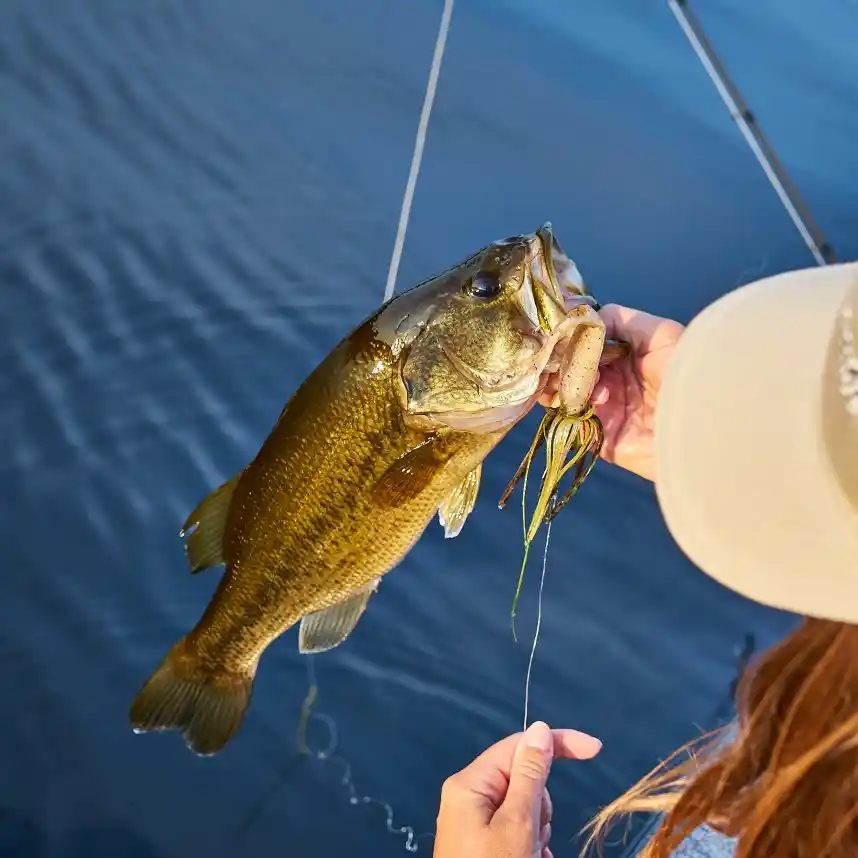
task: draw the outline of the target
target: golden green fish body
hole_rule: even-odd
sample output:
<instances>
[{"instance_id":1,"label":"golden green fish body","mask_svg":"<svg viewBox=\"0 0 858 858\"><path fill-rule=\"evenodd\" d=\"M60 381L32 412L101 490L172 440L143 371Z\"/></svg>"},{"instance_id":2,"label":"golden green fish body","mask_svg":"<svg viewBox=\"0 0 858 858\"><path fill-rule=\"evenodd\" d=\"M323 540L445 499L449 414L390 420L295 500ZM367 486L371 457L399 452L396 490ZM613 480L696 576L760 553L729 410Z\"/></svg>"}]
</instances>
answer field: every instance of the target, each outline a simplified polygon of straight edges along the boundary
<instances>
[{"instance_id":1,"label":"golden green fish body","mask_svg":"<svg viewBox=\"0 0 858 858\"><path fill-rule=\"evenodd\" d=\"M394 567L424 531L446 496L478 465L501 438L506 430L481 435L452 430L429 434L409 427L397 398L397 364L388 345L363 328L338 348L298 391L252 464L243 472L234 491L224 536L225 576L201 622L190 636L200 651L225 664L253 664L266 646L305 615L335 604ZM396 464L404 461L405 471L396 471Z\"/></svg>"},{"instance_id":2,"label":"golden green fish body","mask_svg":"<svg viewBox=\"0 0 858 858\"><path fill-rule=\"evenodd\" d=\"M449 536L455 537L474 505L483 459L537 401L553 372L574 375L574 397L588 397L594 383L605 330L573 267L546 225L533 234L497 241L450 270L394 298L349 335L316 368L291 398L255 458L243 471L204 499L186 521L188 558L193 572L224 563L225 574L198 624L172 648L131 704L131 723L137 731L181 730L189 747L199 754L215 753L227 743L243 721L260 655L275 638L300 621L299 646L303 652L323 651L341 643L355 627L379 578L398 565L437 513ZM571 354L580 372L568 367Z\"/></svg>"}]
</instances>

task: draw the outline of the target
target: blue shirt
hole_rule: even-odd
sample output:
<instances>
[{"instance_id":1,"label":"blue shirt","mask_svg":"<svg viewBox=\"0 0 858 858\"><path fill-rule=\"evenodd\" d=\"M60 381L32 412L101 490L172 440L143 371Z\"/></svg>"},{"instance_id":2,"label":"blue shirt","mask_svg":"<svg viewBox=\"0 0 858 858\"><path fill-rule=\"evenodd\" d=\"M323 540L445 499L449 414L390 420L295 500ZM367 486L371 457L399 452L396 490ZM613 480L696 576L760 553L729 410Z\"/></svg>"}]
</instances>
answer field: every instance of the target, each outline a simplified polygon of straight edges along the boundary
<instances>
[{"instance_id":1,"label":"blue shirt","mask_svg":"<svg viewBox=\"0 0 858 858\"><path fill-rule=\"evenodd\" d=\"M734 854L736 843L735 839L726 837L716 832L704 825L692 832L686 840L673 853L672 858L731 858Z\"/></svg>"}]
</instances>

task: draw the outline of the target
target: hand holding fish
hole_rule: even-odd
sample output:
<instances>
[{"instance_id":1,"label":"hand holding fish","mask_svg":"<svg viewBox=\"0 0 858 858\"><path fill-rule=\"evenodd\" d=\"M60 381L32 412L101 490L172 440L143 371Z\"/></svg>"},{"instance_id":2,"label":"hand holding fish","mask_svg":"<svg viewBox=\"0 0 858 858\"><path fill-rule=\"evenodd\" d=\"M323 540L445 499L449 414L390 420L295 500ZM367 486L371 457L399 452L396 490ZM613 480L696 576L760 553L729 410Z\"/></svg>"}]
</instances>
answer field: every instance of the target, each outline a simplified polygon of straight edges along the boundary
<instances>
[{"instance_id":1,"label":"hand holding fish","mask_svg":"<svg viewBox=\"0 0 858 858\"><path fill-rule=\"evenodd\" d=\"M601 451L602 458L649 480L654 479L653 436L653 422L656 403L662 379L684 327L678 322L612 303L601 308L600 315L605 324L607 337L627 343L630 353L600 368L600 377L591 399L604 430L604 441ZM551 402L556 391L549 387L540 400L545 406Z\"/></svg>"},{"instance_id":2,"label":"hand holding fish","mask_svg":"<svg viewBox=\"0 0 858 858\"><path fill-rule=\"evenodd\" d=\"M592 759L602 747L598 739L574 730L551 729L543 722L536 722L523 734L514 734L493 745L463 770L449 778L444 784L437 824L434 858L459 858L464 855L474 858L494 858L501 855L511 858L552 858L549 842L551 834L552 805L546 784L554 759Z\"/></svg>"}]
</instances>

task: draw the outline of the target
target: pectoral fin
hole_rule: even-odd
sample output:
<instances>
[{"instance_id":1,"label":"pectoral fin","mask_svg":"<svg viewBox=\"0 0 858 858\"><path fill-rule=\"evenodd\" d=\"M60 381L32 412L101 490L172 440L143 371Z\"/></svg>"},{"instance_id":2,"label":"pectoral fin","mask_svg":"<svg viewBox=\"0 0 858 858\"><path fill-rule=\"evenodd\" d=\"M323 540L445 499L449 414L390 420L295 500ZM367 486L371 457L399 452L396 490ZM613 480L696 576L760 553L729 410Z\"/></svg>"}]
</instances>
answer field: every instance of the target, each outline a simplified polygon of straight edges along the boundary
<instances>
[{"instance_id":1,"label":"pectoral fin","mask_svg":"<svg viewBox=\"0 0 858 858\"><path fill-rule=\"evenodd\" d=\"M357 591L345 600L331 607L304 616L301 621L299 635L299 651L304 654L323 652L334 648L342 643L353 631L366 608L369 599L377 588L380 579L376 579Z\"/></svg>"},{"instance_id":2,"label":"pectoral fin","mask_svg":"<svg viewBox=\"0 0 858 858\"><path fill-rule=\"evenodd\" d=\"M183 537L192 527L196 526L187 538L186 549L191 572L193 574L204 569L216 566L224 563L223 550L223 537L226 520L235 488L242 473L239 473L207 496L188 517L180 533Z\"/></svg>"},{"instance_id":3,"label":"pectoral fin","mask_svg":"<svg viewBox=\"0 0 858 858\"><path fill-rule=\"evenodd\" d=\"M373 499L384 506L394 507L413 499L426 489L448 457L443 448L442 444L436 437L432 437L410 450L393 463L379 479L373 489Z\"/></svg>"},{"instance_id":4,"label":"pectoral fin","mask_svg":"<svg viewBox=\"0 0 858 858\"><path fill-rule=\"evenodd\" d=\"M481 463L468 474L462 482L456 486L452 492L439 507L438 512L439 521L445 531L445 538L454 538L459 534L467 518L473 510L479 489L481 476Z\"/></svg>"}]
</instances>

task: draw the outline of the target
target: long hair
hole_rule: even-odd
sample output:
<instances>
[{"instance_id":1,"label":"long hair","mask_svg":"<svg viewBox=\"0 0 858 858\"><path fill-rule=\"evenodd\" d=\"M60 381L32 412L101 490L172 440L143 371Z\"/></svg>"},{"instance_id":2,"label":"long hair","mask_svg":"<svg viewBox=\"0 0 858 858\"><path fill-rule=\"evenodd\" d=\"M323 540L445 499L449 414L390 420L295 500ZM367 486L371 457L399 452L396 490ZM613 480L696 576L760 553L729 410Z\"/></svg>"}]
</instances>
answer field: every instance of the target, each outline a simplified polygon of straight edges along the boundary
<instances>
[{"instance_id":1,"label":"long hair","mask_svg":"<svg viewBox=\"0 0 858 858\"><path fill-rule=\"evenodd\" d=\"M735 858L856 858L858 854L858 626L807 618L798 628L748 667L737 688L738 719L732 737L722 730L687 745L600 812L590 824L589 846L600 840L618 819L640 810L665 814L655 834L640 854L642 858L666 858L694 830L704 824L727 836L737 838Z\"/></svg>"}]
</instances>

